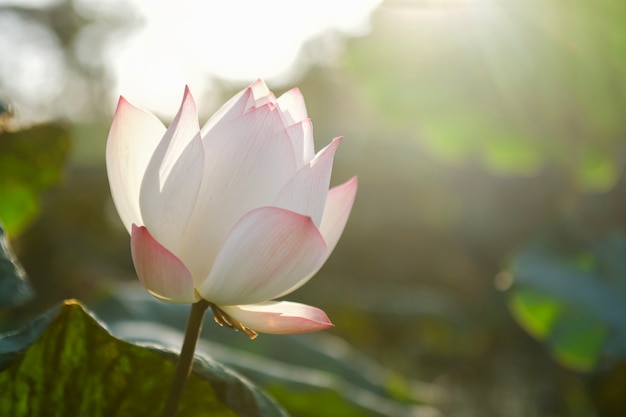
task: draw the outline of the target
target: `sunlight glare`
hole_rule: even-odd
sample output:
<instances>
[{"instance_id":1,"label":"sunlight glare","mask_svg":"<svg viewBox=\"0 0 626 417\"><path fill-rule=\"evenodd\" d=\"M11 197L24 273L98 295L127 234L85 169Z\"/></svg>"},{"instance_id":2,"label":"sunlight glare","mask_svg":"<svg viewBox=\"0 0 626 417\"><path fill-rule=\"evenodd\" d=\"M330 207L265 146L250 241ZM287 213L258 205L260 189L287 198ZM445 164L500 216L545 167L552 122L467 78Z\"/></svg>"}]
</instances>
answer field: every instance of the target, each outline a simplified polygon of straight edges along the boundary
<instances>
[{"instance_id":1,"label":"sunlight glare","mask_svg":"<svg viewBox=\"0 0 626 417\"><path fill-rule=\"evenodd\" d=\"M341 1L326 0L308 1L274 0L262 1L206 1L182 0L176 3L163 1L133 0L136 11L142 17L143 25L119 41L109 50L109 61L114 67L117 80L117 91L132 100L151 104L151 110L172 113L180 100L183 86L187 84L195 91L201 91L210 86L214 77L238 84L246 84L258 78L264 78L275 87L290 84L300 69L308 63L304 59L332 60L332 56L302 57L303 45L328 33L358 35L366 33L369 15L381 0Z\"/></svg>"}]
</instances>

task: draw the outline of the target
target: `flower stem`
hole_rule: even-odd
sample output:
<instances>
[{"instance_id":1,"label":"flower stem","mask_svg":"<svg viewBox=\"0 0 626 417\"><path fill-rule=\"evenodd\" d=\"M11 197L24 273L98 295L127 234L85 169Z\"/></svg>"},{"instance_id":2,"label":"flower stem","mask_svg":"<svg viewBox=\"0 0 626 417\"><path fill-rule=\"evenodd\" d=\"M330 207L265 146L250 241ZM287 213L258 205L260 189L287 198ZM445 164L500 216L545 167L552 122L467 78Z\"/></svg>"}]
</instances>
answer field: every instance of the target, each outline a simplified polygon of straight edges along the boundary
<instances>
[{"instance_id":1,"label":"flower stem","mask_svg":"<svg viewBox=\"0 0 626 417\"><path fill-rule=\"evenodd\" d=\"M175 417L177 412L178 406L184 390L187 379L191 371L194 354L197 342L202 326L205 313L210 304L207 300L202 299L192 305L186 329L183 343L180 355L178 359L174 375L162 415L164 417Z\"/></svg>"}]
</instances>

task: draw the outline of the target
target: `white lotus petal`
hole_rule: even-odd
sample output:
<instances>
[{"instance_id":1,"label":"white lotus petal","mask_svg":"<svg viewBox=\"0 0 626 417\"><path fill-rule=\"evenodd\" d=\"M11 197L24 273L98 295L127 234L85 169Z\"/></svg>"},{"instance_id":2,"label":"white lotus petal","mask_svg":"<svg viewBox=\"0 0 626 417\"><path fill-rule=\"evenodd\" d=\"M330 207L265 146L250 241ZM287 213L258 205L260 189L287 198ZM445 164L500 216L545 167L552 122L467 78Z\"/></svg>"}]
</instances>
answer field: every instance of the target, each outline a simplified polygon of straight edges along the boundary
<instances>
[{"instance_id":1,"label":"white lotus petal","mask_svg":"<svg viewBox=\"0 0 626 417\"><path fill-rule=\"evenodd\" d=\"M310 218L283 209L272 207L263 207L251 211L236 224L221 248L210 275L202 283L196 283L197 291L207 300L218 305L251 304L271 299L291 287L314 270L318 269L326 258L326 246L322 237Z\"/></svg>"},{"instance_id":2,"label":"white lotus petal","mask_svg":"<svg viewBox=\"0 0 626 417\"><path fill-rule=\"evenodd\" d=\"M158 241L174 253L180 256L182 241L196 201L202 178L204 157L204 152L199 133L198 115L194 101L187 87L180 109L155 151L146 171L141 188L140 201L141 212L144 223Z\"/></svg>"},{"instance_id":3,"label":"white lotus petal","mask_svg":"<svg viewBox=\"0 0 626 417\"><path fill-rule=\"evenodd\" d=\"M106 158L107 172L112 196L119 215L126 228L130 234L132 224L143 224L139 203L140 187L146 169L154 150L166 131L165 126L152 114L136 107L129 103L121 96L108 135L106 150Z\"/></svg>"}]
</instances>

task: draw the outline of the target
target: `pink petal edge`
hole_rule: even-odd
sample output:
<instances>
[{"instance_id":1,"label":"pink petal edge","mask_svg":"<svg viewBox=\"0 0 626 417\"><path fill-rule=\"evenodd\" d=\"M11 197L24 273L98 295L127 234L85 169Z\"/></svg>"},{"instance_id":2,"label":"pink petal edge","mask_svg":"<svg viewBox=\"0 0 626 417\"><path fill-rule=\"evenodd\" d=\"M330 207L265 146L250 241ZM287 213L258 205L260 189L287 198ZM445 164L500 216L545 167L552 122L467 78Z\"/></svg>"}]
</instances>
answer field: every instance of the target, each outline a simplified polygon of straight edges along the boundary
<instances>
[{"instance_id":1,"label":"pink petal edge","mask_svg":"<svg viewBox=\"0 0 626 417\"><path fill-rule=\"evenodd\" d=\"M131 235L131 252L136 271L140 280L149 293L160 300L172 303L188 304L200 300L195 291L192 277L186 266L179 259L156 240L152 236L146 227L133 224Z\"/></svg>"},{"instance_id":2,"label":"pink petal edge","mask_svg":"<svg viewBox=\"0 0 626 417\"><path fill-rule=\"evenodd\" d=\"M262 303L249 305L229 306L219 306L223 311L246 326L256 331L271 334L289 334L306 333L318 331L334 327L324 311L318 308L298 303L283 301L270 301Z\"/></svg>"}]
</instances>

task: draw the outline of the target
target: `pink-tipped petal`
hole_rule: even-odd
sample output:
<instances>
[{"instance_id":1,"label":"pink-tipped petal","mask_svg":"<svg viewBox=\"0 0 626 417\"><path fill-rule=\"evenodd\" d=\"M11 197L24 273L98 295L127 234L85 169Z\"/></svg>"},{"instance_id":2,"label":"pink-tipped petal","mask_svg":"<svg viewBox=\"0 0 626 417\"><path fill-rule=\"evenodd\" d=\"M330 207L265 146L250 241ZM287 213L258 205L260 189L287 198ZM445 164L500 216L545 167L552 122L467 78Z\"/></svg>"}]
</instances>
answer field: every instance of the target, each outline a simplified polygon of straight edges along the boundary
<instances>
[{"instance_id":1,"label":"pink-tipped petal","mask_svg":"<svg viewBox=\"0 0 626 417\"><path fill-rule=\"evenodd\" d=\"M152 114L136 107L129 103L121 96L119 101L108 136L106 148L106 163L111 192L115 205L122 221L130 234L132 223L143 224L139 204L140 188L143 177L151 157L154 151L166 130L164 125Z\"/></svg>"},{"instance_id":2,"label":"pink-tipped petal","mask_svg":"<svg viewBox=\"0 0 626 417\"><path fill-rule=\"evenodd\" d=\"M216 259L210 274L204 281L196 284L197 289L203 298L218 305L252 304L272 299L278 294L282 293L313 271L318 269L326 258L326 246L322 237L310 218L290 211L274 207L263 207L250 211L236 224L224 242Z\"/></svg>"},{"instance_id":3,"label":"pink-tipped petal","mask_svg":"<svg viewBox=\"0 0 626 417\"><path fill-rule=\"evenodd\" d=\"M199 131L198 117L195 102L187 87L180 109L157 147L147 168L141 188L140 204L143 223L158 241L174 253L179 253L188 223L196 201L202 178L203 171L204 153Z\"/></svg>"},{"instance_id":4,"label":"pink-tipped petal","mask_svg":"<svg viewBox=\"0 0 626 417\"><path fill-rule=\"evenodd\" d=\"M284 208L300 214L310 216L313 220L316 226L319 228L323 214L329 187L334 156L338 146L341 141L341 136L333 140L330 144L319 152L314 159L300 169L281 190L273 204L274 206Z\"/></svg>"},{"instance_id":5,"label":"pink-tipped petal","mask_svg":"<svg viewBox=\"0 0 626 417\"><path fill-rule=\"evenodd\" d=\"M219 307L225 312L233 318L249 328L259 332L271 334L292 334L313 332L334 327L325 313L321 309L298 303L269 301L263 303L248 305L244 305Z\"/></svg>"},{"instance_id":6,"label":"pink-tipped petal","mask_svg":"<svg viewBox=\"0 0 626 417\"><path fill-rule=\"evenodd\" d=\"M298 88L293 88L280 96L277 100L279 106L284 115L288 125L291 125L299 122L307 118L307 111L304 99L302 94Z\"/></svg>"},{"instance_id":7,"label":"pink-tipped petal","mask_svg":"<svg viewBox=\"0 0 626 417\"><path fill-rule=\"evenodd\" d=\"M271 92L263 80L259 79L249 86L252 93L252 99L248 102L246 110L253 108L257 108L262 106L268 103L277 104L276 96Z\"/></svg>"},{"instance_id":8,"label":"pink-tipped petal","mask_svg":"<svg viewBox=\"0 0 626 417\"><path fill-rule=\"evenodd\" d=\"M356 176L348 181L331 189L328 194L320 227L320 231L326 242L329 254L333 251L339 240L344 229L353 206L358 186L358 181Z\"/></svg>"},{"instance_id":9,"label":"pink-tipped petal","mask_svg":"<svg viewBox=\"0 0 626 417\"><path fill-rule=\"evenodd\" d=\"M162 245L154 239L146 227L133 224L131 234L131 251L133 260L138 277L150 294L161 300L172 303L193 303L199 299L194 289L193 280L189 271L180 259L179 259Z\"/></svg>"},{"instance_id":10,"label":"pink-tipped petal","mask_svg":"<svg viewBox=\"0 0 626 417\"><path fill-rule=\"evenodd\" d=\"M193 218L189 225L183 260L195 277L207 277L220 246L236 222L252 209L270 205L282 187L296 172L295 156L289 139L285 131L277 109L268 104L257 109L251 110L235 119L216 124L203 139L205 162L200 194L204 198L199 198L194 209Z\"/></svg>"}]
</instances>

